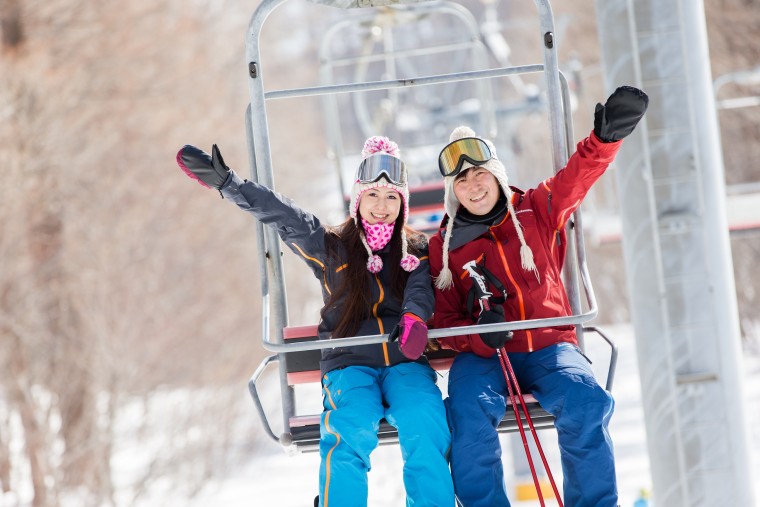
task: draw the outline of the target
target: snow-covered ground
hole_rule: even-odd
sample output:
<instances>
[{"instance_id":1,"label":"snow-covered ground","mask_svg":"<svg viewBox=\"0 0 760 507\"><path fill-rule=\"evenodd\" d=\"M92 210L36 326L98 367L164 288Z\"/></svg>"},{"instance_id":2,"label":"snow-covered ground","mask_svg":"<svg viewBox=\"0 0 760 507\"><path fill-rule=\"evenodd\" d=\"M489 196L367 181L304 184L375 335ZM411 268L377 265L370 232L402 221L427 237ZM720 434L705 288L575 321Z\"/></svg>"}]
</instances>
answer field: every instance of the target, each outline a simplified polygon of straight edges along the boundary
<instances>
[{"instance_id":1,"label":"snow-covered ground","mask_svg":"<svg viewBox=\"0 0 760 507\"><path fill-rule=\"evenodd\" d=\"M250 456L250 460L223 481L211 483L190 503L180 501L176 505L193 507L220 506L231 507L261 505L276 505L286 507L311 506L318 489L318 475L319 459L316 453L288 455L275 443L267 440ZM651 489L651 483L635 347L631 326L605 327L607 334L615 339L619 347L619 358L613 391L616 401L616 411L611 424L611 434L615 444L620 503L622 507L631 507L642 488ZM398 506L404 505L400 452L397 446L390 445L377 448L372 457L369 502L370 507ZM745 364L749 405L746 410L749 421L756 491L760 491L760 356L756 355L745 355ZM510 471L515 470L510 445L516 439L511 435L503 436L504 458L509 490L514 492L518 483L531 483L530 476L515 477ZM541 430L542 445L549 460L555 479L561 482L561 474L554 430ZM596 367L602 371L600 378L604 378L608 348L601 341L592 336L587 339L587 349ZM516 501L512 502L515 507L525 507L539 505L536 501ZM315 410L320 406L318 390L314 395L316 399ZM257 417L251 405L251 417ZM446 378L440 384L445 387ZM546 505L555 505L551 500Z\"/></svg>"}]
</instances>

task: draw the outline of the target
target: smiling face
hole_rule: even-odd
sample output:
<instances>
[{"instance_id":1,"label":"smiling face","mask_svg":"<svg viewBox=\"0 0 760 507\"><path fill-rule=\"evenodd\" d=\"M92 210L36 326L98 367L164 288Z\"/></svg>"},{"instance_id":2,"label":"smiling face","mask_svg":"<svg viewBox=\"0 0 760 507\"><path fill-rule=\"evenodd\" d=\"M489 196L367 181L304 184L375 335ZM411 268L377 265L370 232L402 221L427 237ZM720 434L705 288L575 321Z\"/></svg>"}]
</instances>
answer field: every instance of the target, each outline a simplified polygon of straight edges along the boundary
<instances>
[{"instance_id":1,"label":"smiling face","mask_svg":"<svg viewBox=\"0 0 760 507\"><path fill-rule=\"evenodd\" d=\"M359 203L359 215L373 225L379 223L384 223L389 224L395 222L399 215L403 201L402 197L397 191L384 187L376 187L365 191L361 195Z\"/></svg>"},{"instance_id":2,"label":"smiling face","mask_svg":"<svg viewBox=\"0 0 760 507\"><path fill-rule=\"evenodd\" d=\"M485 215L491 211L498 201L500 194L500 189L498 181L490 171L481 167L472 167L456 176L453 186L454 194L459 202L464 206L467 211L474 215L480 216Z\"/></svg>"}]
</instances>

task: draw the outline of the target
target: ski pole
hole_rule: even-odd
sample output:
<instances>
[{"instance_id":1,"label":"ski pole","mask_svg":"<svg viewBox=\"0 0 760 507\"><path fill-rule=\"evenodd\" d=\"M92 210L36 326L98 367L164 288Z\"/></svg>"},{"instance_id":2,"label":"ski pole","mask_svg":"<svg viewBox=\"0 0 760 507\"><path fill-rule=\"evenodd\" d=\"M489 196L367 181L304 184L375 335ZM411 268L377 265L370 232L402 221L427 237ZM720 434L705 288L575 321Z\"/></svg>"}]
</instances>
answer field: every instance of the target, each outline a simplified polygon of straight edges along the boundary
<instances>
[{"instance_id":1,"label":"ski pole","mask_svg":"<svg viewBox=\"0 0 760 507\"><path fill-rule=\"evenodd\" d=\"M532 477L540 503L541 507L545 507L543 496L527 440L518 408L512 384L507 372L504 361L505 356L500 348L497 353L507 386L509 397L515 416L518 428L523 444ZM527 414L523 407L523 412Z\"/></svg>"},{"instance_id":2,"label":"ski pole","mask_svg":"<svg viewBox=\"0 0 760 507\"><path fill-rule=\"evenodd\" d=\"M524 414L543 464L559 506L563 507L563 503L538 437L537 432L531 418L522 394L515 374L508 357L503 348L497 351L506 382L510 398L516 418L533 479L541 505L543 507L545 506L541 490L534 467L533 462L517 406L514 392L516 392L519 400L520 406Z\"/></svg>"},{"instance_id":3,"label":"ski pole","mask_svg":"<svg viewBox=\"0 0 760 507\"><path fill-rule=\"evenodd\" d=\"M510 362L504 349L497 349L497 353L507 386L510 399L515 415L518 427L525 450L534 483L541 506L545 507L543 496L525 433L517 404L517 400L514 393L516 392L522 409L543 463L545 469L560 507L564 507L538 438L536 430L531 419ZM485 278L475 269L477 265L475 260L465 263L463 268L473 280L482 312L491 310L490 298L492 294L486 287Z\"/></svg>"},{"instance_id":4,"label":"ski pole","mask_svg":"<svg viewBox=\"0 0 760 507\"><path fill-rule=\"evenodd\" d=\"M538 435L528 411L513 369L507 355L502 353L503 361L515 387L521 406L533 436L540 456L556 497L561 507L563 507L561 499L546 458L539 440Z\"/></svg>"}]
</instances>

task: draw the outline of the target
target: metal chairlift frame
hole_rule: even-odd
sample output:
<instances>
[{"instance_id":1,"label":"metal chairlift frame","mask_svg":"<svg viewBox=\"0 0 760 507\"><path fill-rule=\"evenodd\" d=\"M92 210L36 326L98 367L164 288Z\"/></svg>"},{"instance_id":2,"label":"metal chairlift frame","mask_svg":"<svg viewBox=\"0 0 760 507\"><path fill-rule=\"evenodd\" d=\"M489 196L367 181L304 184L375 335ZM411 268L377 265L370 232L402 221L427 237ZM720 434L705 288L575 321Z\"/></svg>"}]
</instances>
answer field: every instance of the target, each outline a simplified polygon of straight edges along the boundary
<instances>
[{"instance_id":1,"label":"metal chairlift frame","mask_svg":"<svg viewBox=\"0 0 760 507\"><path fill-rule=\"evenodd\" d=\"M383 30L382 52L338 58L332 54L332 42L343 33L343 29L362 24L379 24L386 28L392 17L384 16L375 9L368 9L351 16L347 16L329 27L322 40L319 51L321 83L332 84L336 68L355 66L354 82L365 81L360 74L367 71L366 67L373 62L383 62L385 74L392 80L398 75L398 62L402 58L442 55L456 51L467 51L476 67L485 68L488 63L488 49L482 40L478 24L472 13L460 4L445 0L439 0L407 5L398 5L392 10L393 15L421 18L431 14L445 15L459 23L458 30L463 34L462 41L433 45L401 51L394 48L392 37L385 34L392 30ZM324 116L326 120L326 132L331 156L338 172L342 195L348 196L348 189L344 188L343 171L345 153L337 98L336 94L326 94L323 99ZM478 80L476 94L481 107L478 116L486 131L494 134L496 130L496 117L489 80ZM368 113L361 93L352 93L354 109L365 138L375 134L375 128L369 125Z\"/></svg>"},{"instance_id":2,"label":"metal chairlift frame","mask_svg":"<svg viewBox=\"0 0 760 507\"><path fill-rule=\"evenodd\" d=\"M328 84L311 87L268 91L264 89L265 74L260 57L260 33L265 20L274 9L287 0L262 0L250 19L246 43L246 55L248 64L250 103L246 112L246 126L251 180L274 189L273 172L265 101L289 98L338 94L494 78L541 72L545 76L554 173L564 167L569 157L573 139L569 89L567 81L559 69L553 16L549 0L534 0L539 16L540 36L544 58L543 64L523 65L400 79L342 84ZM286 343L283 334L288 325L288 311L280 240L274 228L265 227L257 221L257 251L261 277L262 319L262 344L266 349L276 353L265 358L254 371L248 383L250 393L268 436L286 447L294 443L290 423L296 412L295 391L288 381L288 354L329 348L381 343L387 340L387 335L373 335L323 340L319 339ZM587 268L580 209L569 224L568 250L563 271L563 278L572 311L571 316L429 330L429 339L471 333L528 329L553 326L576 325L580 347L584 349L584 331L596 333L612 347L605 389L611 390L617 358L617 346L599 328L582 326L598 315L597 303ZM274 434L258 393L257 382L265 370L274 362L278 362L283 424L284 431L279 437ZM315 3L344 8L380 7L403 8L407 5L421 3L440 4L434 0L310 0ZM580 292L582 284L587 310L583 311ZM393 433L386 435L389 441L393 440ZM313 449L314 441L308 445Z\"/></svg>"}]
</instances>

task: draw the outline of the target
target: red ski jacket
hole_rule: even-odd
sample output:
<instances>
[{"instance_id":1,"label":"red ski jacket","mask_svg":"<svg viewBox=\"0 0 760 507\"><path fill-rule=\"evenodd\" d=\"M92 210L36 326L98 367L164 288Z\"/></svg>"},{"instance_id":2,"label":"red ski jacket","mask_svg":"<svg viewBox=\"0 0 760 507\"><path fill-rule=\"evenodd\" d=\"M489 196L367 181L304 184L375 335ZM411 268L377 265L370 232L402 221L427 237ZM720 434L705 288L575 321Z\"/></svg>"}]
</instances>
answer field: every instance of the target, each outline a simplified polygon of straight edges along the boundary
<instances>
[{"instance_id":1,"label":"red ski jacket","mask_svg":"<svg viewBox=\"0 0 760 507\"><path fill-rule=\"evenodd\" d=\"M577 149L564 168L532 189L525 191L513 188L512 204L524 232L525 239L532 251L539 276L521 268L520 245L512 219L508 214L494 225L474 224L455 219L449 251L449 266L454 276L454 285L448 289L436 291L433 327L440 328L473 325L480 310L476 301L472 308L473 316L468 309L467 300L472 281L463 267L468 262L474 260L483 265L500 280L508 294L504 307L506 321L514 321L572 315L561 277L561 273L566 251L566 223L573 211L577 209L593 184L605 171L614 158L622 142L603 143L593 133L577 144ZM578 343L573 325L515 331L513 339L505 345L506 352L532 352L560 342ZM484 357L492 356L496 351L485 345L476 333L439 339L442 346L458 351L468 351ZM438 233L430 239L429 248L431 275L436 278L442 269L443 236L448 216L446 216Z\"/></svg>"}]
</instances>

